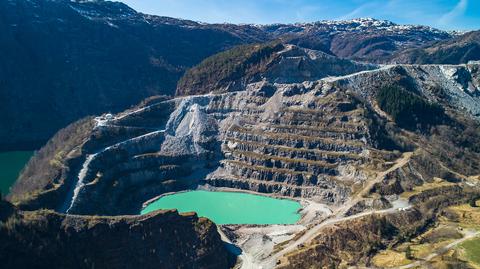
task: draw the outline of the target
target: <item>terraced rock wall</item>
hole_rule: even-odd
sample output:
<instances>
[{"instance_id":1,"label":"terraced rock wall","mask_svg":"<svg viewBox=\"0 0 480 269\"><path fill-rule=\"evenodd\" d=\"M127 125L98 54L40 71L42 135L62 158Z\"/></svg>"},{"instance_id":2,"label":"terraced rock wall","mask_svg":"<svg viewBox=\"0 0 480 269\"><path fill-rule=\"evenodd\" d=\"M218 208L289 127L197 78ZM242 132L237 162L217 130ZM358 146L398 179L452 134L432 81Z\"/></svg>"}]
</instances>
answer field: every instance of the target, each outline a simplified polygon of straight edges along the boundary
<instances>
[{"instance_id":1,"label":"terraced rock wall","mask_svg":"<svg viewBox=\"0 0 480 269\"><path fill-rule=\"evenodd\" d=\"M386 66L374 71L366 71L347 76L297 84L273 84L265 81L248 85L243 91L183 97L156 103L115 115L106 115L98 118L90 136L80 145L83 163L70 169L78 171L75 179L64 182L70 191L60 207L77 214L113 214L138 213L143 202L163 193L196 187L200 184L241 189L292 197L303 197L331 204L341 203L349 199L351 193L369 181L377 169L381 170L399 154L383 149L379 140L410 143L412 147L431 144L424 134L407 134L390 122L388 131L384 130L390 117L378 108L375 97L381 87L392 84L404 87L431 102L438 102L455 116L462 115L476 121L477 108L471 104L479 104L478 83L474 65L455 66ZM473 159L477 156L473 151L469 156ZM446 95L437 95L440 88ZM456 106L461 107L457 112L451 109ZM452 127L452 133L459 131Z\"/></svg>"}]
</instances>

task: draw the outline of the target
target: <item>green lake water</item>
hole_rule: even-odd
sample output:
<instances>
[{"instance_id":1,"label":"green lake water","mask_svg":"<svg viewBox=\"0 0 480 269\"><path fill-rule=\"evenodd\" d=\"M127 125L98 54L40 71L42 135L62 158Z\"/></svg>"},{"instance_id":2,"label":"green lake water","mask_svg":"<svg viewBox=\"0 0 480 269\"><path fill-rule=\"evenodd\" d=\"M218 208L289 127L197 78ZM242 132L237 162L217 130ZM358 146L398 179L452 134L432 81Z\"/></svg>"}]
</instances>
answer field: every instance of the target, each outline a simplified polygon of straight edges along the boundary
<instances>
[{"instance_id":1,"label":"green lake water","mask_svg":"<svg viewBox=\"0 0 480 269\"><path fill-rule=\"evenodd\" d=\"M7 152L0 152L0 188L2 195L6 195L8 193L9 189L13 184L17 178L20 172L33 154L33 151L11 151Z\"/></svg>"},{"instance_id":2,"label":"green lake water","mask_svg":"<svg viewBox=\"0 0 480 269\"><path fill-rule=\"evenodd\" d=\"M150 204L140 213L145 214L160 209L177 209L180 213L196 211L199 216L208 218L217 224L295 224L301 217L298 211L301 207L300 203L296 201L284 199L278 199L264 196L234 192L188 191L165 196Z\"/></svg>"}]
</instances>

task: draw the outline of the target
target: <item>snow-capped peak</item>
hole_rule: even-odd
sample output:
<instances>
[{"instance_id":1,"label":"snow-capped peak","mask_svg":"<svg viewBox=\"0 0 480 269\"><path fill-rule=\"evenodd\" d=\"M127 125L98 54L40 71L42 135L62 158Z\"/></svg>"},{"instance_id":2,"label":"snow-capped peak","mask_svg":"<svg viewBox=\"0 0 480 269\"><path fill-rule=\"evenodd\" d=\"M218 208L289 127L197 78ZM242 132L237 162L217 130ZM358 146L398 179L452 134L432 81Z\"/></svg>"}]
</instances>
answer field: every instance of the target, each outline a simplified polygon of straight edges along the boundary
<instances>
[{"instance_id":1,"label":"snow-capped peak","mask_svg":"<svg viewBox=\"0 0 480 269\"><path fill-rule=\"evenodd\" d=\"M428 26L414 25L405 25L397 24L387 20L382 20L366 17L368 18L358 18L346 20L323 20L315 22L307 23L282 24L260 25L255 25L255 26L266 30L270 32L310 32L314 31L343 32L366 31L375 31L396 32L400 33L409 32L421 32L428 34L446 36L450 35L448 32L439 30Z\"/></svg>"}]
</instances>

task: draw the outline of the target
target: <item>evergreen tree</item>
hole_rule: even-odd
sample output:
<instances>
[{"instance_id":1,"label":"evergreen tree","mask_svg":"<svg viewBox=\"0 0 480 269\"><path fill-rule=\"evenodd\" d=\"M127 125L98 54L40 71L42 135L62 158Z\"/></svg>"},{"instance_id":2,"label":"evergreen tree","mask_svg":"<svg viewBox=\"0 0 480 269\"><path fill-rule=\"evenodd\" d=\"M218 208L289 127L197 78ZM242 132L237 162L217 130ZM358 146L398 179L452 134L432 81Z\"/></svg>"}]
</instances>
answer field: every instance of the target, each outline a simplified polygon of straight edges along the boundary
<instances>
[{"instance_id":1,"label":"evergreen tree","mask_svg":"<svg viewBox=\"0 0 480 269\"><path fill-rule=\"evenodd\" d=\"M428 126L436 125L442 123L446 117L443 108L437 104L430 103L420 96L412 92L396 86L393 86L382 88L377 95L377 101L381 109L391 116L398 126L410 130L424 129L428 130Z\"/></svg>"}]
</instances>

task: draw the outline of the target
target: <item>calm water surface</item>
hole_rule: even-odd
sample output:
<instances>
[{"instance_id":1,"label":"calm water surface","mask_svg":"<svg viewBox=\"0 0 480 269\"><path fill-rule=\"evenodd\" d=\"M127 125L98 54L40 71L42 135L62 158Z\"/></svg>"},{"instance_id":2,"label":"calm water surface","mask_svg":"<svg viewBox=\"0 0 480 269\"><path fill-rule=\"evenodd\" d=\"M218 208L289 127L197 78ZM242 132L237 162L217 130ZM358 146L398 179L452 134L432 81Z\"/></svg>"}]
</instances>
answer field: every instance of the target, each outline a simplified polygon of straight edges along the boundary
<instances>
[{"instance_id":1,"label":"calm water surface","mask_svg":"<svg viewBox=\"0 0 480 269\"><path fill-rule=\"evenodd\" d=\"M0 188L2 195L6 195L8 193L9 189L13 184L17 178L20 172L33 154L33 151L11 151L7 152L0 152Z\"/></svg>"},{"instance_id":2,"label":"calm water surface","mask_svg":"<svg viewBox=\"0 0 480 269\"><path fill-rule=\"evenodd\" d=\"M195 211L200 216L209 218L217 224L295 224L300 218L298 211L302 206L296 201L284 199L278 199L264 196L234 192L188 191L165 196L147 206L140 214L145 214L158 209L176 209L181 213Z\"/></svg>"}]
</instances>

